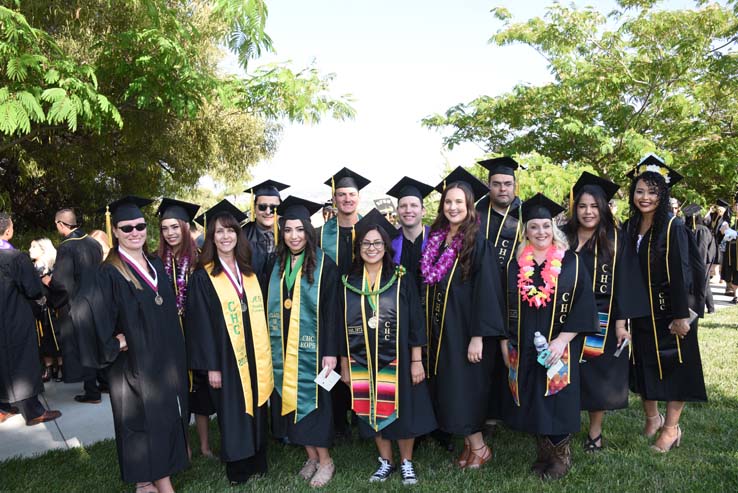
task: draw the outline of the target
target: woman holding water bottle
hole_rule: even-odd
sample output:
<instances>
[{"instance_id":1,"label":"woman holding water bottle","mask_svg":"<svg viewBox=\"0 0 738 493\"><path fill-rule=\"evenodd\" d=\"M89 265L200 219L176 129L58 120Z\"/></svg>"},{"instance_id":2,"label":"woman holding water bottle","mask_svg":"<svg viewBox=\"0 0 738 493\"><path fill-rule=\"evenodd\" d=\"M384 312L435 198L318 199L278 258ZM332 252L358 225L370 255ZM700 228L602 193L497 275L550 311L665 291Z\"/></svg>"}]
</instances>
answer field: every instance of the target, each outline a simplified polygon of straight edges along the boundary
<instances>
[{"instance_id":1,"label":"woman holding water bottle","mask_svg":"<svg viewBox=\"0 0 738 493\"><path fill-rule=\"evenodd\" d=\"M556 479L564 476L571 466L570 435L580 430L580 396L578 359L582 348L580 333L595 333L598 327L595 301L588 272L581 266L577 254L569 250L568 241L552 220L564 209L540 193L523 203L517 212L523 225L523 238L516 257L518 262L508 264L507 273L508 339L500 343L508 371L508 382L513 399L506 415L506 422L513 429L535 434L537 444L537 456L531 470L542 479Z\"/></svg>"}]
</instances>

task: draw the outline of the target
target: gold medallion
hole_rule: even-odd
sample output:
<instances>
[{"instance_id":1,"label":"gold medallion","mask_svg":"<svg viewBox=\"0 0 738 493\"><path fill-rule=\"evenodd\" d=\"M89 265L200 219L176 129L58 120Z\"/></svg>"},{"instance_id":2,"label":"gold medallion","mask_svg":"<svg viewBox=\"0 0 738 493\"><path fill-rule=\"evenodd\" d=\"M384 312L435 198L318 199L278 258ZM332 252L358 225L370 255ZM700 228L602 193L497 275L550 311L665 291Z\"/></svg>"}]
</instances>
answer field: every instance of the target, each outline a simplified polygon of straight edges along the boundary
<instances>
[{"instance_id":1,"label":"gold medallion","mask_svg":"<svg viewBox=\"0 0 738 493\"><path fill-rule=\"evenodd\" d=\"M154 300L156 304L156 305L161 306L163 303L163 299L159 293L157 292L155 297Z\"/></svg>"},{"instance_id":2,"label":"gold medallion","mask_svg":"<svg viewBox=\"0 0 738 493\"><path fill-rule=\"evenodd\" d=\"M292 306L292 300L288 298L284 300L284 308L290 310Z\"/></svg>"},{"instance_id":3,"label":"gold medallion","mask_svg":"<svg viewBox=\"0 0 738 493\"><path fill-rule=\"evenodd\" d=\"M377 328L378 324L378 318L377 316L373 316L369 318L367 323L370 328L375 329Z\"/></svg>"}]
</instances>

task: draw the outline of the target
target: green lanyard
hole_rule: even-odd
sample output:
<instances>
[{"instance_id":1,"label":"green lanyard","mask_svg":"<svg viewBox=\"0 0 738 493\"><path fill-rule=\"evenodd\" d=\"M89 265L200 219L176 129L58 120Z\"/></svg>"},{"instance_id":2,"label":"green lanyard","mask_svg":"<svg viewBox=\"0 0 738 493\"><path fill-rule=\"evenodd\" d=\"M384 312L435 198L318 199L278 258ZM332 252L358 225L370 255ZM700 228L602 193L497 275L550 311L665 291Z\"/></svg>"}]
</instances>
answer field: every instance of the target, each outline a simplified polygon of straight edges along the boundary
<instances>
[{"instance_id":1,"label":"green lanyard","mask_svg":"<svg viewBox=\"0 0 738 493\"><path fill-rule=\"evenodd\" d=\"M303 265L304 257L304 250L296 258L294 268L292 265L291 259L286 263L285 268L285 279L288 290L292 290L298 273Z\"/></svg>"},{"instance_id":2,"label":"green lanyard","mask_svg":"<svg viewBox=\"0 0 738 493\"><path fill-rule=\"evenodd\" d=\"M373 311L376 312L379 299L379 295L381 294L380 286L381 278L381 267L378 273L373 286L369 286L369 275L365 268L364 270L363 289L365 293L369 293L366 296L369 303ZM387 287L391 285L389 282Z\"/></svg>"}]
</instances>

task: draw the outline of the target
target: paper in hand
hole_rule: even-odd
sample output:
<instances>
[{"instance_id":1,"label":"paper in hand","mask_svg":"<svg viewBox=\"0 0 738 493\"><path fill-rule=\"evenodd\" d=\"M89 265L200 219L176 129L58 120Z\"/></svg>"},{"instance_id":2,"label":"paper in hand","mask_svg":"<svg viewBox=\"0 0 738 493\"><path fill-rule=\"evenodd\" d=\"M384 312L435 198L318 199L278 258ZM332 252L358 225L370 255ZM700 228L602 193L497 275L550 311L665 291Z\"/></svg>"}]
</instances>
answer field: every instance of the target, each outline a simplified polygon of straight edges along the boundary
<instances>
[{"instance_id":1,"label":"paper in hand","mask_svg":"<svg viewBox=\"0 0 738 493\"><path fill-rule=\"evenodd\" d=\"M322 370L313 381L329 392L340 379L340 374L332 370L326 376L326 370Z\"/></svg>"},{"instance_id":2,"label":"paper in hand","mask_svg":"<svg viewBox=\"0 0 738 493\"><path fill-rule=\"evenodd\" d=\"M624 339L619 348L615 351L614 356L616 358L620 356L622 352L626 347L629 343L629 341L628 339Z\"/></svg>"}]
</instances>

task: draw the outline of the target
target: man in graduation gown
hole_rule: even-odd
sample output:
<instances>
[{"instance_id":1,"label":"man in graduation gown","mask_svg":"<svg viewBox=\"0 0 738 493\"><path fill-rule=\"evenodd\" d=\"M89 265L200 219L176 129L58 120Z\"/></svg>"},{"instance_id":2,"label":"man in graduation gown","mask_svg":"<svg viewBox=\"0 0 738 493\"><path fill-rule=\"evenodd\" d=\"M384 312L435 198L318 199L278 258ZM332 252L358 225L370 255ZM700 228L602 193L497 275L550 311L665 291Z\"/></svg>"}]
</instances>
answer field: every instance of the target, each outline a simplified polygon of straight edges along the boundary
<instances>
[{"instance_id":1,"label":"man in graduation gown","mask_svg":"<svg viewBox=\"0 0 738 493\"><path fill-rule=\"evenodd\" d=\"M0 211L0 424L14 414L21 413L29 426L58 418L62 414L55 410L45 411L37 397L43 390L34 316L29 301L40 300L43 296L41 283L32 263L27 255L15 249L10 243L14 232L12 220L8 214Z\"/></svg>"},{"instance_id":2,"label":"man in graduation gown","mask_svg":"<svg viewBox=\"0 0 738 493\"><path fill-rule=\"evenodd\" d=\"M63 239L57 250L57 256L53 274L49 286L52 300L52 306L58 310L58 321L60 328L62 353L64 365L63 376L64 382L69 383L84 381L83 394L75 396L75 401L83 403L101 403L101 397L97 382L96 370L82 366L73 322L70 315L70 308L74 303L82 284L94 282L95 273L102 260L102 250L100 244L78 227L76 215L72 209L60 209L55 216L55 224L58 232Z\"/></svg>"},{"instance_id":3,"label":"man in graduation gown","mask_svg":"<svg viewBox=\"0 0 738 493\"><path fill-rule=\"evenodd\" d=\"M489 193L476 203L476 209L480 218L480 231L491 245L496 253L496 260L500 266L502 282L506 282L504 272L509 262L513 259L518 242L519 223L517 214L511 214L522 203L516 195L516 180L515 171L519 168L519 164L512 157L504 156L480 161L478 163L489 171L488 180ZM493 398L489 404L488 416L490 424L495 423L502 420L508 394L505 388L507 370L500 353L496 351L493 356L494 360L492 371Z\"/></svg>"},{"instance_id":4,"label":"man in graduation gown","mask_svg":"<svg viewBox=\"0 0 738 493\"><path fill-rule=\"evenodd\" d=\"M261 281L265 282L268 278L268 273L265 273L266 267L272 263L275 255L275 250L278 239L277 222L277 208L281 203L280 192L290 186L271 180L267 180L244 190L252 195L250 221L242 227L250 244L254 258L258 262L251 262Z\"/></svg>"},{"instance_id":5,"label":"man in graduation gown","mask_svg":"<svg viewBox=\"0 0 738 493\"><path fill-rule=\"evenodd\" d=\"M716 257L717 247L714 236L708 227L704 225L700 206L696 204L689 204L682 209L684 216L685 224L694 236L699 251L705 263L706 269L709 270L712 260ZM715 313L714 301L710 284L710 278L708 274L705 280L706 308L708 313Z\"/></svg>"},{"instance_id":6,"label":"man in graduation gown","mask_svg":"<svg viewBox=\"0 0 738 493\"><path fill-rule=\"evenodd\" d=\"M355 233L354 226L359 220L358 207L360 200L359 192L371 181L345 167L324 183L332 188L333 200L337 207L336 216L327 221L317 232L319 245L323 252L331 258L337 264L340 276L349 274L353 261L354 239ZM334 423L337 436L345 436L349 434L347 426L347 413L350 409L350 393L347 386L339 383L331 391Z\"/></svg>"}]
</instances>

